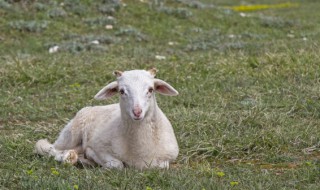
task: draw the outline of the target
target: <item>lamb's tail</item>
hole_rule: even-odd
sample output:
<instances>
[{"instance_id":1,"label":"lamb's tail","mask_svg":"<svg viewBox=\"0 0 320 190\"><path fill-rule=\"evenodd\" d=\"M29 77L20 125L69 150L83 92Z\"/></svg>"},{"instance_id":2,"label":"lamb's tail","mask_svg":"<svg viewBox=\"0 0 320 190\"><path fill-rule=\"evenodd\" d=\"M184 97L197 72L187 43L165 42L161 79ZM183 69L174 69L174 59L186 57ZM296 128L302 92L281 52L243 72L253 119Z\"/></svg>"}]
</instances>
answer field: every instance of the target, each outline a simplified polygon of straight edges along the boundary
<instances>
[{"instance_id":1,"label":"lamb's tail","mask_svg":"<svg viewBox=\"0 0 320 190\"><path fill-rule=\"evenodd\" d=\"M46 139L42 139L38 141L35 146L35 153L40 154L38 155L47 156L45 155L51 156L55 156L55 149L53 145L54 144L52 144Z\"/></svg>"},{"instance_id":2,"label":"lamb's tail","mask_svg":"<svg viewBox=\"0 0 320 190\"><path fill-rule=\"evenodd\" d=\"M78 160L78 155L76 151L74 150L59 150L55 149L54 145L47 141L49 140L46 139L42 139L38 141L35 146L35 153L36 153L43 156L51 156L55 157L55 160L68 163L75 164Z\"/></svg>"}]
</instances>

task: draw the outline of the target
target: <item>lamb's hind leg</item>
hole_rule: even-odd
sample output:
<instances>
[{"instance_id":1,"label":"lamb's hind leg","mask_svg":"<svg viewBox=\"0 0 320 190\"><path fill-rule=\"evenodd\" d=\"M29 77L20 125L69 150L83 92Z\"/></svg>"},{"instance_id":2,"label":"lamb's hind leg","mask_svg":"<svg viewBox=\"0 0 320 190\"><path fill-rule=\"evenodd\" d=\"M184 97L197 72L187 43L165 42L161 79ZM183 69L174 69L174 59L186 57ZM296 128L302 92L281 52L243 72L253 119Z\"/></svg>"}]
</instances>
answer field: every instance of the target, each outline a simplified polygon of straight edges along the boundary
<instances>
[{"instance_id":1,"label":"lamb's hind leg","mask_svg":"<svg viewBox=\"0 0 320 190\"><path fill-rule=\"evenodd\" d=\"M64 128L61 132L58 138L55 142L54 144L50 144L46 139L40 140L37 142L36 147L36 152L41 155L46 155L53 156L58 161L74 164L77 162L78 158L78 153L82 153L82 130L78 124L75 120L71 120Z\"/></svg>"},{"instance_id":2,"label":"lamb's hind leg","mask_svg":"<svg viewBox=\"0 0 320 190\"><path fill-rule=\"evenodd\" d=\"M74 150L59 150L55 149L54 145L50 144L46 139L41 139L36 143L35 152L41 155L44 155L53 156L55 159L56 160L61 162L74 164L76 163L78 159L78 155L76 151Z\"/></svg>"},{"instance_id":3,"label":"lamb's hind leg","mask_svg":"<svg viewBox=\"0 0 320 190\"><path fill-rule=\"evenodd\" d=\"M82 133L83 131L76 119L75 120L71 120L64 128L60 133L58 138L53 145L55 149L59 152L61 152L60 156L57 160L74 164L78 161L78 154L82 154L83 153L82 144Z\"/></svg>"},{"instance_id":4,"label":"lamb's hind leg","mask_svg":"<svg viewBox=\"0 0 320 190\"><path fill-rule=\"evenodd\" d=\"M67 150L74 149L80 146L82 142L82 130L76 120L71 120L63 129L60 133L58 138L57 139L54 144L55 149L62 150Z\"/></svg>"}]
</instances>

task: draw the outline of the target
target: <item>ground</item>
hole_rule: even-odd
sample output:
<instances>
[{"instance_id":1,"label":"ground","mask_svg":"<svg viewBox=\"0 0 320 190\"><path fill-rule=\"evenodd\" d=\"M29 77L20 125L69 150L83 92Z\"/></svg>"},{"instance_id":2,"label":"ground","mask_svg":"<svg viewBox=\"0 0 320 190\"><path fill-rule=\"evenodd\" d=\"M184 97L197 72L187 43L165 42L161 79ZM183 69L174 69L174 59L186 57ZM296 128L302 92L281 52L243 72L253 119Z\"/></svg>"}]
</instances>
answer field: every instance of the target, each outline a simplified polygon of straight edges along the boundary
<instances>
[{"instance_id":1,"label":"ground","mask_svg":"<svg viewBox=\"0 0 320 190\"><path fill-rule=\"evenodd\" d=\"M260 1L214 0L169 0L165 1L157 0L124 1L110 0L50 0L26 1L0 0L0 189L208 189L318 189L320 185L320 61L320 21L319 2L312 0L300 1L264 0ZM35 141L46 137L53 143L63 126L84 106L111 104L118 101L117 97L107 101L97 101L92 98L104 85L115 79L111 72L115 70L146 69L155 67L159 70L157 77L168 82L178 90L180 95L176 97L157 96L158 103L173 125L180 148L179 157L169 170L154 170L140 171L129 168L121 171L61 164L50 158L37 156L33 152Z\"/></svg>"}]
</instances>

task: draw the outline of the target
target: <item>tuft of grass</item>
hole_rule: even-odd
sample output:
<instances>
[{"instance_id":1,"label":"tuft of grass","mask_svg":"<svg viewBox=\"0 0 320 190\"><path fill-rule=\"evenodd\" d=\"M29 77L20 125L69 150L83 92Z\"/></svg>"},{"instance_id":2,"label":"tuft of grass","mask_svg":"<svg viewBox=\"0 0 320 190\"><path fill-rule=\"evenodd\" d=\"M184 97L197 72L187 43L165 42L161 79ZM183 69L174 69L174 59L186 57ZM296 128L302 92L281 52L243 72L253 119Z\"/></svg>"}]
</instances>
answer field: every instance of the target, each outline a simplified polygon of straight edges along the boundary
<instances>
[{"instance_id":1,"label":"tuft of grass","mask_svg":"<svg viewBox=\"0 0 320 190\"><path fill-rule=\"evenodd\" d=\"M67 12L62 8L60 7L56 7L58 8L54 8L48 11L48 15L50 18L54 18L65 17L67 16Z\"/></svg>"},{"instance_id":2,"label":"tuft of grass","mask_svg":"<svg viewBox=\"0 0 320 190\"><path fill-rule=\"evenodd\" d=\"M85 20L84 19L84 23L88 24L90 26L100 26L104 27L104 26L109 24L113 25L116 24L116 21L114 17L107 17L103 16L105 17L89 18Z\"/></svg>"},{"instance_id":3,"label":"tuft of grass","mask_svg":"<svg viewBox=\"0 0 320 190\"><path fill-rule=\"evenodd\" d=\"M192 12L187 9L183 8L177 8L165 7L161 7L156 10L159 12L161 12L166 14L175 16L179 18L185 19L192 16Z\"/></svg>"},{"instance_id":4,"label":"tuft of grass","mask_svg":"<svg viewBox=\"0 0 320 190\"><path fill-rule=\"evenodd\" d=\"M121 2L118 0L104 0L102 3L102 5L99 5L98 8L99 12L103 14L110 15L114 15L116 11L118 11L121 7Z\"/></svg>"},{"instance_id":5,"label":"tuft of grass","mask_svg":"<svg viewBox=\"0 0 320 190\"><path fill-rule=\"evenodd\" d=\"M49 22L47 21L35 21L37 20L30 21L18 20L20 21L15 21L9 22L9 26L13 29L17 30L21 32L25 31L27 32L31 32L38 33L42 32L47 29Z\"/></svg>"},{"instance_id":6,"label":"tuft of grass","mask_svg":"<svg viewBox=\"0 0 320 190\"><path fill-rule=\"evenodd\" d=\"M285 20L281 18L267 17L262 17L261 20L261 25L265 27L283 28L286 28L287 29L292 27L295 26L295 22L293 21Z\"/></svg>"},{"instance_id":7,"label":"tuft of grass","mask_svg":"<svg viewBox=\"0 0 320 190\"><path fill-rule=\"evenodd\" d=\"M44 11L48 9L48 6L46 4L38 2L37 2L33 4L33 7L38 11Z\"/></svg>"},{"instance_id":8,"label":"tuft of grass","mask_svg":"<svg viewBox=\"0 0 320 190\"><path fill-rule=\"evenodd\" d=\"M12 8L11 4L5 1L6 0L1 0L0 3L0 8L7 10L10 10Z\"/></svg>"}]
</instances>

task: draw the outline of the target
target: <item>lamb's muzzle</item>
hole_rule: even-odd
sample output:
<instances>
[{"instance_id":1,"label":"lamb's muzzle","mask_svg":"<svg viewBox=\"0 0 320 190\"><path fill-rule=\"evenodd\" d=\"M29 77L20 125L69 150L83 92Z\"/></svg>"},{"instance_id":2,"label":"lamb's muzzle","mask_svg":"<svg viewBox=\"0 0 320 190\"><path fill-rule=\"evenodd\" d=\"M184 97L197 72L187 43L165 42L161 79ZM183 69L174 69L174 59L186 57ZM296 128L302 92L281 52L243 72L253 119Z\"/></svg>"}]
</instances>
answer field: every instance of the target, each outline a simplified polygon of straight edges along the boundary
<instances>
[{"instance_id":1,"label":"lamb's muzzle","mask_svg":"<svg viewBox=\"0 0 320 190\"><path fill-rule=\"evenodd\" d=\"M135 107L134 105L133 113L135 118L134 119L138 120L143 119L139 116L141 116L142 110L140 107L141 106L136 105Z\"/></svg>"}]
</instances>

